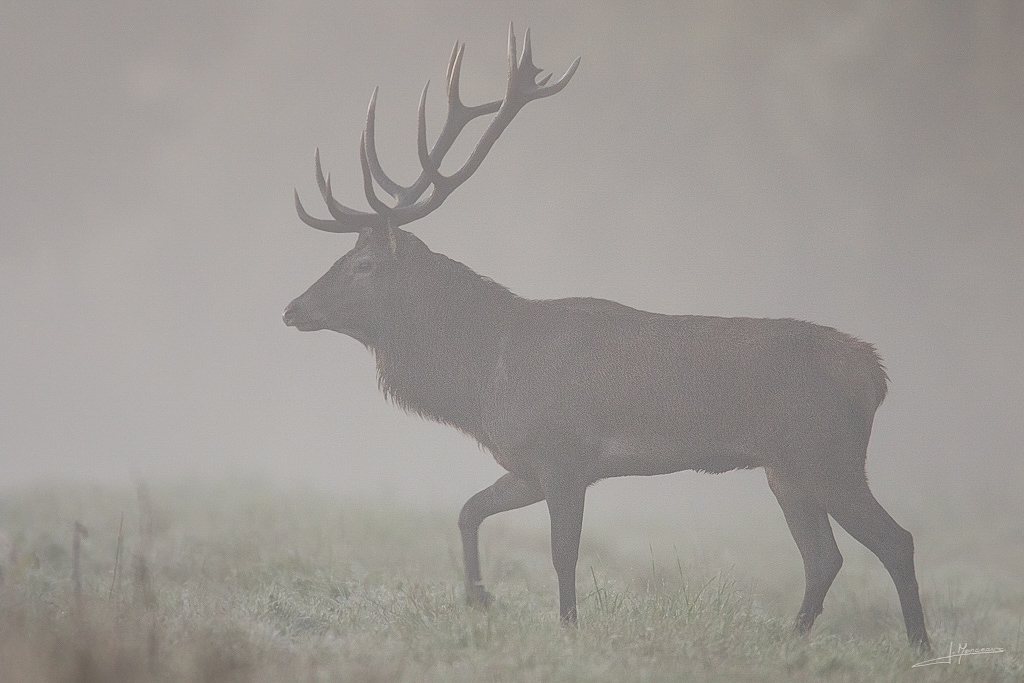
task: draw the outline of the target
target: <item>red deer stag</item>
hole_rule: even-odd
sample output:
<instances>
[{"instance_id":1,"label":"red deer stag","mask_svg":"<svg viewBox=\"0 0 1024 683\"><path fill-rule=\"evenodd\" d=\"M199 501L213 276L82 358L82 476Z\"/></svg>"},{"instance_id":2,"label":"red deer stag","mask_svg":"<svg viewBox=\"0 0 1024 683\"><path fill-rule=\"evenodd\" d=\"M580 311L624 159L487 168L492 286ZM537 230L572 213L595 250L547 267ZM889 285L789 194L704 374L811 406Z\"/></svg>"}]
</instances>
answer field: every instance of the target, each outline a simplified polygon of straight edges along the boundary
<instances>
[{"instance_id":1,"label":"red deer stag","mask_svg":"<svg viewBox=\"0 0 1024 683\"><path fill-rule=\"evenodd\" d=\"M481 581L477 530L486 517L545 500L550 514L551 550L559 585L560 617L567 624L577 621L575 577L586 489L607 477L660 474L690 469L715 473L763 466L805 564L806 590L795 624L800 633L809 630L842 563L828 515L879 557L896 585L910 641L924 648L928 643L914 567L912 536L889 516L870 492L865 474L866 451L875 411L886 395L887 377L873 346L836 330L797 320L661 315L594 298L526 300L446 256L431 251L418 237L398 227L429 214L474 173L508 123L528 102L560 93L575 73L579 59L553 84L533 63L528 31L520 60L510 26L506 91L502 100L466 107L459 98L459 77L464 45L455 44L447 70L447 117L436 143L428 150L425 120L426 87L419 102L417 146L422 172L408 188L395 182L382 169L374 147L375 92L371 98L360 146L364 191L373 212L352 210L335 200L316 153L316 179L332 219L310 217L295 194L297 214L308 226L331 233L359 233L356 245L284 311L284 322L303 331L329 329L352 337L374 351L382 393L404 408L463 430L485 447L508 473L467 501L459 515L468 601L485 607L492 599ZM441 162L467 123L486 114L495 114L461 169L447 176L439 172ZM393 207L376 196L374 183L394 199Z\"/></svg>"}]
</instances>

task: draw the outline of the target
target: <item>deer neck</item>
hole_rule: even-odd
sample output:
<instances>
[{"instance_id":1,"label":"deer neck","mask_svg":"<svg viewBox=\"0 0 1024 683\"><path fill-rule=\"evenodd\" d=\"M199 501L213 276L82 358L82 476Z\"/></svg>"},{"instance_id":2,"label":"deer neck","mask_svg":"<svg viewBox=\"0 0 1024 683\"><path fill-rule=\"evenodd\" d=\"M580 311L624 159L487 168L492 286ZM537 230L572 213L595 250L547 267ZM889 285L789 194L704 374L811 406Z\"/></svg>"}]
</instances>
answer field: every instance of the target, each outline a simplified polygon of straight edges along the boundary
<instances>
[{"instance_id":1,"label":"deer neck","mask_svg":"<svg viewBox=\"0 0 1024 683\"><path fill-rule=\"evenodd\" d=\"M442 255L431 252L427 267L414 269L383 326L382 334L375 347L379 384L385 395L407 410L456 427L478 439L483 440L480 409L483 388L496 364L501 342L518 298L502 286L477 274L467 267Z\"/></svg>"}]
</instances>

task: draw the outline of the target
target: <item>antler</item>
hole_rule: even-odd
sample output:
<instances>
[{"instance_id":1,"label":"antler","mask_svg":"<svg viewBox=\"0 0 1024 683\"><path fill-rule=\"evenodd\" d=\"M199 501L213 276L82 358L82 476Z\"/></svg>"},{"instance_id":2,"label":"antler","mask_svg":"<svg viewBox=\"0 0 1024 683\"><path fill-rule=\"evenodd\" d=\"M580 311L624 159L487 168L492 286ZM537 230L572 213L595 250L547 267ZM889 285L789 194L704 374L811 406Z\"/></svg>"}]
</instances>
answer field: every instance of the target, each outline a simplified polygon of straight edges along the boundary
<instances>
[{"instance_id":1,"label":"antler","mask_svg":"<svg viewBox=\"0 0 1024 683\"><path fill-rule=\"evenodd\" d=\"M576 59L561 78L549 86L550 74L536 82L541 70L533 64L529 29L525 34L522 57L518 59L513 27L510 23L508 43L509 74L504 99L473 106L463 105L459 93L459 81L464 45L456 42L449 61L446 79L448 102L447 116L441 132L431 149L427 150L425 106L429 80L422 93L418 111L417 149L422 171L413 185L403 186L392 180L382 169L375 148L375 112L377 89L373 91L368 108L365 128L360 141L360 157L365 195L373 213L348 208L337 201L331 192L330 177L324 178L318 149L315 154L316 180L332 219L321 219L310 216L303 207L296 190L295 202L298 215L305 224L320 230L337 233L358 232L367 228L404 225L425 216L441 205L448 196L474 173L498 138L514 117L528 102L556 94L566 86L578 67L581 58ZM478 117L492 113L496 114L462 167L450 176L442 175L439 170L441 162L467 124ZM395 206L390 206L378 198L374 189L374 181L395 200ZM422 198L428 188L432 188L428 196Z\"/></svg>"}]
</instances>

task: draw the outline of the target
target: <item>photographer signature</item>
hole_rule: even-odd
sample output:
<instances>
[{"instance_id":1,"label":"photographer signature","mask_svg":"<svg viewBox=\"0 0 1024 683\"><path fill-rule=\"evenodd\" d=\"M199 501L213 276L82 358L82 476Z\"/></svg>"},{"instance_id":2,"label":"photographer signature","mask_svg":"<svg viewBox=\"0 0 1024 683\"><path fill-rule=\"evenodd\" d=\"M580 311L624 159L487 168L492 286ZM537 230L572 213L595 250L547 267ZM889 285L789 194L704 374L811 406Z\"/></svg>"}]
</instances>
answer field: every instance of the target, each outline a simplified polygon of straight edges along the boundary
<instances>
[{"instance_id":1,"label":"photographer signature","mask_svg":"<svg viewBox=\"0 0 1024 683\"><path fill-rule=\"evenodd\" d=\"M945 656L923 661L912 665L912 668L921 667L936 664L952 664L954 659L959 665L963 657L967 656L983 654L993 654L1005 652L1005 648L968 648L966 643L959 643L957 649L954 653L953 644L951 641L949 649L949 654Z\"/></svg>"}]
</instances>

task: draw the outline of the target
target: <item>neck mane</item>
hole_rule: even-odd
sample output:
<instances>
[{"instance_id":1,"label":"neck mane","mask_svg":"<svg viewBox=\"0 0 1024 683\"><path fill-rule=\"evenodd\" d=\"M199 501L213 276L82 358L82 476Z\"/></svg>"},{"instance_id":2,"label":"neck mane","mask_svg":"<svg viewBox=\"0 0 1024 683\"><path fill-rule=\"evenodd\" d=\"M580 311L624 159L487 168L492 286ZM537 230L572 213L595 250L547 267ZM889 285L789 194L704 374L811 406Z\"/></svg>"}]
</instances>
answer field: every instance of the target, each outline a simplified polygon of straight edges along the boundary
<instances>
[{"instance_id":1,"label":"neck mane","mask_svg":"<svg viewBox=\"0 0 1024 683\"><path fill-rule=\"evenodd\" d=\"M501 285L476 273L463 264L431 251L414 237L409 254L402 255L412 261L400 270L403 276L374 347L379 385L386 397L406 410L440 422L452 425L487 445L481 426L481 402L483 389L496 364L501 343L518 297Z\"/></svg>"}]
</instances>

